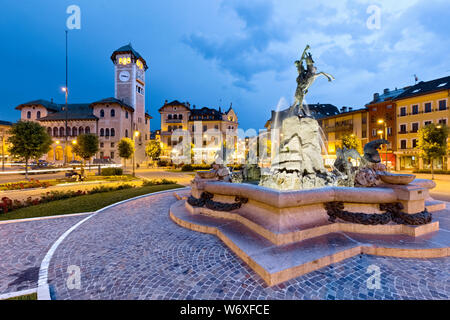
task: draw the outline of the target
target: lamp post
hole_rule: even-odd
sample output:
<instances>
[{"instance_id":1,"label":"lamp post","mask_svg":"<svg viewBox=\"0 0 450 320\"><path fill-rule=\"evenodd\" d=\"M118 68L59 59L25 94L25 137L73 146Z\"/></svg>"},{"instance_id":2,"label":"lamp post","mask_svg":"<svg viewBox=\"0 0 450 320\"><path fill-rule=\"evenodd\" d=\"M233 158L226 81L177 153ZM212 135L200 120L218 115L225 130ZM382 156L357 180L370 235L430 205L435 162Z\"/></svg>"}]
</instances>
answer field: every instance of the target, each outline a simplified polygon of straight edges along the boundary
<instances>
[{"instance_id":1,"label":"lamp post","mask_svg":"<svg viewBox=\"0 0 450 320\"><path fill-rule=\"evenodd\" d=\"M68 30L65 30L65 47L66 51L65 64L66 73L65 86L62 90L65 92L65 137L64 150L63 148L64 155L63 160L65 166L67 163L67 158L68 136Z\"/></svg>"},{"instance_id":2,"label":"lamp post","mask_svg":"<svg viewBox=\"0 0 450 320\"><path fill-rule=\"evenodd\" d=\"M380 119L376 122L379 124L384 126L384 137L387 141L387 126L386 122L382 119ZM388 144L386 144L385 149L386 147L385 154L385 162L386 170L388 170ZM380 129L381 133L383 133L382 129L381 131Z\"/></svg>"},{"instance_id":3,"label":"lamp post","mask_svg":"<svg viewBox=\"0 0 450 320\"><path fill-rule=\"evenodd\" d=\"M134 150L133 153L133 178L135 175L135 154L136 150L135 145L136 138L139 137L140 133L139 131L135 131L133 135Z\"/></svg>"}]
</instances>

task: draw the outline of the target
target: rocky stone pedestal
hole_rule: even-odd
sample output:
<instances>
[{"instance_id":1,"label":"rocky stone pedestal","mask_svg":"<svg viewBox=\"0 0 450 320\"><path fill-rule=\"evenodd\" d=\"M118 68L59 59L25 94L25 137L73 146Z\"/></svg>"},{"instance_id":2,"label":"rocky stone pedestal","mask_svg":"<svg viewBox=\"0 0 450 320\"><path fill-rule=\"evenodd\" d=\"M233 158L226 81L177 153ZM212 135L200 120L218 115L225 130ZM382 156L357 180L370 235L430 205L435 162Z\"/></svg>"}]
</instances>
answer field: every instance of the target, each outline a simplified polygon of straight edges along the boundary
<instances>
[{"instance_id":1,"label":"rocky stone pedestal","mask_svg":"<svg viewBox=\"0 0 450 320\"><path fill-rule=\"evenodd\" d=\"M307 117L300 117L295 115L288 117L281 122L280 135L280 146L278 151L274 156L269 174L262 175L259 185L279 190L294 190L314 188L336 185L336 176L325 169L321 153L321 145L319 128L319 124L315 119Z\"/></svg>"}]
</instances>

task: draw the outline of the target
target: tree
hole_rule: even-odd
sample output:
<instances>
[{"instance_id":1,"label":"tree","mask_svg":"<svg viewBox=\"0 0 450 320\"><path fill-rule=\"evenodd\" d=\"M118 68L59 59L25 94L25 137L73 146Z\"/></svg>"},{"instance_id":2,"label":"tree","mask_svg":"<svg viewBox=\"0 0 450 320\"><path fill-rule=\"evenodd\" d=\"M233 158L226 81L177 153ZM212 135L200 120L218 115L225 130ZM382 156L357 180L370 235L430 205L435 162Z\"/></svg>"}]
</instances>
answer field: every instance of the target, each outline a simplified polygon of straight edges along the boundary
<instances>
[{"instance_id":1,"label":"tree","mask_svg":"<svg viewBox=\"0 0 450 320\"><path fill-rule=\"evenodd\" d=\"M444 125L437 125L433 123L419 129L418 136L419 137L417 147L420 153L420 156L424 158L429 159L431 163L431 170L432 178L434 181L434 169L433 160L436 158L445 156L447 153L447 148L448 128Z\"/></svg>"},{"instance_id":2,"label":"tree","mask_svg":"<svg viewBox=\"0 0 450 320\"><path fill-rule=\"evenodd\" d=\"M73 147L73 152L77 155L83 159L82 175L84 175L84 169L85 161L90 159L93 156L99 151L99 140L97 136L93 134L82 134L77 137L77 143Z\"/></svg>"},{"instance_id":3,"label":"tree","mask_svg":"<svg viewBox=\"0 0 450 320\"><path fill-rule=\"evenodd\" d=\"M28 161L33 158L37 159L51 150L52 140L43 126L38 123L29 121L20 121L13 125L9 132L10 136L8 139L8 143L10 144L9 151L11 155L25 159L25 178L28 179Z\"/></svg>"},{"instance_id":4,"label":"tree","mask_svg":"<svg viewBox=\"0 0 450 320\"><path fill-rule=\"evenodd\" d=\"M162 149L159 141L155 140L152 140L147 143L145 151L147 156L151 158L153 160L157 160L159 157L161 153Z\"/></svg>"},{"instance_id":5,"label":"tree","mask_svg":"<svg viewBox=\"0 0 450 320\"><path fill-rule=\"evenodd\" d=\"M118 146L119 156L124 159L124 166L126 169L126 160L131 158L133 155L135 151L135 146L134 141L129 138L122 138L119 143Z\"/></svg>"},{"instance_id":6,"label":"tree","mask_svg":"<svg viewBox=\"0 0 450 320\"><path fill-rule=\"evenodd\" d=\"M342 137L342 146L347 148L348 149L353 149L357 150L361 155L362 151L362 148L360 139L357 138L355 134L344 134Z\"/></svg>"}]
</instances>

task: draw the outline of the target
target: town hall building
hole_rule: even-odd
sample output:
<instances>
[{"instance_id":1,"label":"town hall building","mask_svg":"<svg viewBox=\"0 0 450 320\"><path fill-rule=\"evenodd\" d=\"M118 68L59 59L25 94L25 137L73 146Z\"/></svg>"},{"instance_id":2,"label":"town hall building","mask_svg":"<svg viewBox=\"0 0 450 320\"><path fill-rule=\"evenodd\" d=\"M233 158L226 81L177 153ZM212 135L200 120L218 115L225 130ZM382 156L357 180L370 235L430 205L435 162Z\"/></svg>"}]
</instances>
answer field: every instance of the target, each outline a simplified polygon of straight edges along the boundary
<instances>
[{"instance_id":1,"label":"town hall building","mask_svg":"<svg viewBox=\"0 0 450 320\"><path fill-rule=\"evenodd\" d=\"M114 96L89 103L75 104L68 104L67 111L64 104L59 104L45 100L36 100L21 104L15 108L21 111L21 121L36 121L46 128L53 141L50 152L43 159L56 163L69 162L76 159L71 147L75 144L78 135L86 133L96 134L99 138L100 150L94 158L117 163L121 162L117 148L118 143L122 138L127 137L135 141L137 163L145 161L145 145L150 139L150 121L151 117L145 110L145 73L148 67L144 58L128 44L114 51L111 56L115 71L114 76L115 89Z\"/></svg>"}]
</instances>

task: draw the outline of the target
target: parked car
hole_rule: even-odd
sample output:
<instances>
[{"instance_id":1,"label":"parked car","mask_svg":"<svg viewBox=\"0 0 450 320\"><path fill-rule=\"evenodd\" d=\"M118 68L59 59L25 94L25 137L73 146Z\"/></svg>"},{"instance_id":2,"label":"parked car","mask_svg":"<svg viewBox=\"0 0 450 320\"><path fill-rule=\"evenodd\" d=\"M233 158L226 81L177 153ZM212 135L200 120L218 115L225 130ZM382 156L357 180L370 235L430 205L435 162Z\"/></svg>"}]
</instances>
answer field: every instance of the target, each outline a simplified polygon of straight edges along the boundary
<instances>
[{"instance_id":1,"label":"parked car","mask_svg":"<svg viewBox=\"0 0 450 320\"><path fill-rule=\"evenodd\" d=\"M45 168L49 166L49 163L45 160L39 160L37 161L32 161L30 165L32 169L34 169Z\"/></svg>"}]
</instances>

